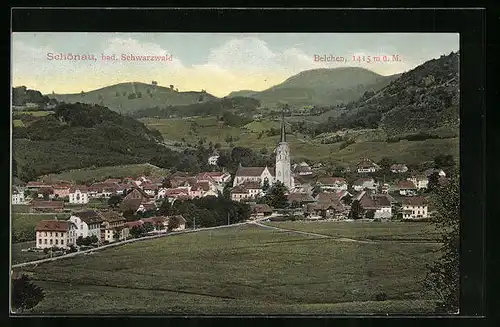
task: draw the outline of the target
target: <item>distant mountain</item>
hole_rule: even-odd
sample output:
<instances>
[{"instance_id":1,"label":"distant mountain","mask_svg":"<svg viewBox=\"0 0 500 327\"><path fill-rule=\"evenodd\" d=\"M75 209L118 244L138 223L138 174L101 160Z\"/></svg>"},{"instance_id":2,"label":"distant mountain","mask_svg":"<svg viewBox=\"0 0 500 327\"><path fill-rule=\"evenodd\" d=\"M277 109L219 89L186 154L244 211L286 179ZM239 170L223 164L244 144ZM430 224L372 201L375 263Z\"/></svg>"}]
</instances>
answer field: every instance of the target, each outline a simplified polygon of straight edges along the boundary
<instances>
[{"instance_id":1,"label":"distant mountain","mask_svg":"<svg viewBox=\"0 0 500 327\"><path fill-rule=\"evenodd\" d=\"M184 105L189 105L217 99L217 97L205 92L178 92L175 88L165 87L153 84L149 84L137 82L127 82L105 87L100 89L74 94L47 94L48 97L55 99L60 102L70 103L74 103L78 102L105 106L114 111L122 113L132 113L140 109L156 107L160 107Z\"/></svg>"},{"instance_id":2,"label":"distant mountain","mask_svg":"<svg viewBox=\"0 0 500 327\"><path fill-rule=\"evenodd\" d=\"M378 91L400 76L400 74L388 76L383 76L366 69L357 67L341 67L343 68L321 69L316 69L304 71L289 78L282 83L260 92L248 91L244 91L232 92L229 96L242 96L251 97L260 100L262 106L271 108L275 107L281 103L288 103L290 107L294 108L310 105L330 106L331 105L341 105L358 99L367 91Z\"/></svg>"},{"instance_id":3,"label":"distant mountain","mask_svg":"<svg viewBox=\"0 0 500 327\"><path fill-rule=\"evenodd\" d=\"M459 119L459 52L453 52L448 55L443 55L439 58L428 61L410 71L403 74L384 88L375 93L367 94L357 101L353 101L346 106L345 114L340 117L331 119L317 127L321 131L333 131L344 128L381 128L390 136L413 133L419 133L443 128L458 131Z\"/></svg>"}]
</instances>

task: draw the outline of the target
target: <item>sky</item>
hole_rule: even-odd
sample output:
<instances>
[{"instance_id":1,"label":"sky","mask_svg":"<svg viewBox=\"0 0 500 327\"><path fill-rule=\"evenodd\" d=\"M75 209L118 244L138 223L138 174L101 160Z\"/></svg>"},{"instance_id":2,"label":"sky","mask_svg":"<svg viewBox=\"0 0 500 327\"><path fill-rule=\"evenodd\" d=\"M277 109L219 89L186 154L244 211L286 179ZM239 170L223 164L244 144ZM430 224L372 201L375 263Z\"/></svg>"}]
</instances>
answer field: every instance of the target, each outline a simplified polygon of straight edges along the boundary
<instances>
[{"instance_id":1,"label":"sky","mask_svg":"<svg viewBox=\"0 0 500 327\"><path fill-rule=\"evenodd\" d=\"M150 83L154 80L163 86L173 85L181 91L199 91L203 89L216 96L221 97L238 90L251 90L260 91L280 83L301 71L318 68L363 67L382 75L388 75L405 72L429 60L459 50L459 34L453 33L241 33L45 33L23 33L13 32L12 36L11 65L11 82L14 87L23 85L44 93L77 93L124 82L139 82ZM398 56L400 61L378 62L358 62L352 60L353 56ZM138 61L121 60L122 55L151 56L171 56L169 61ZM93 55L96 60L54 60L56 54ZM315 56L329 55L346 58L344 62L315 61ZM115 56L116 60L102 60L102 54Z\"/></svg>"}]
</instances>

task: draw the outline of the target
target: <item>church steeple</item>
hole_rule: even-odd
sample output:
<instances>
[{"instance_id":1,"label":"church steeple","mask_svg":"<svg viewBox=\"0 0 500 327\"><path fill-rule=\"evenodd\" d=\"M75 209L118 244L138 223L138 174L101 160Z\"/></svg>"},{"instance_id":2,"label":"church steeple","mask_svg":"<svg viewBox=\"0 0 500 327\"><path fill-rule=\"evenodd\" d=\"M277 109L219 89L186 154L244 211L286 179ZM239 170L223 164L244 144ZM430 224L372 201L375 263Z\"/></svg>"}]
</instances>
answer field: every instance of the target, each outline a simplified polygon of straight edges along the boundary
<instances>
[{"instance_id":1,"label":"church steeple","mask_svg":"<svg viewBox=\"0 0 500 327\"><path fill-rule=\"evenodd\" d=\"M285 113L283 108L282 112L281 127L281 137L280 142L286 142L286 138L285 123Z\"/></svg>"}]
</instances>

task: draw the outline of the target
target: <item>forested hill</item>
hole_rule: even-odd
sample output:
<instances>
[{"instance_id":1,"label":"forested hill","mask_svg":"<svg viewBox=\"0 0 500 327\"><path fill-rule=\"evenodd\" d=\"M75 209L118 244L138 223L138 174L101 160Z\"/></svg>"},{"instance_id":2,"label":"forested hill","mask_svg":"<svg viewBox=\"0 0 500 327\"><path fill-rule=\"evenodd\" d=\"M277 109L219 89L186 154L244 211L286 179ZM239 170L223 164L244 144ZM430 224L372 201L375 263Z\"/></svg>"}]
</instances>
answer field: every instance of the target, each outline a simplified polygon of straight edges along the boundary
<instances>
[{"instance_id":1,"label":"forested hill","mask_svg":"<svg viewBox=\"0 0 500 327\"><path fill-rule=\"evenodd\" d=\"M81 102L79 103L98 104L107 107L114 111L122 113L132 113L138 110L157 106L159 107L183 105L187 105L204 102L217 99L218 98L202 90L199 92L180 92L172 85L165 87L159 85L154 81L150 84L135 82L129 82L108 86L97 90L85 91L75 94L48 94L47 96L60 102L72 103Z\"/></svg>"},{"instance_id":2,"label":"forested hill","mask_svg":"<svg viewBox=\"0 0 500 327\"><path fill-rule=\"evenodd\" d=\"M304 106L323 105L341 105L358 99L367 91L377 91L384 87L397 78L399 74L388 76L383 76L364 68L356 67L342 67L338 68L326 68L307 70L292 76L283 82L268 89L261 91L239 91L230 93L228 97L239 96L251 97L261 101L263 107L273 108L284 102L289 104L290 108L299 108Z\"/></svg>"},{"instance_id":3,"label":"forested hill","mask_svg":"<svg viewBox=\"0 0 500 327\"><path fill-rule=\"evenodd\" d=\"M23 107L30 103L38 106L42 108L49 104L56 104L58 101L52 100L46 96L42 95L42 93L36 90L28 89L24 85L19 87L12 87L12 102L13 106Z\"/></svg>"},{"instance_id":4,"label":"forested hill","mask_svg":"<svg viewBox=\"0 0 500 327\"><path fill-rule=\"evenodd\" d=\"M365 94L360 100L349 103L346 107L346 113L340 117L321 124L317 128L317 132L330 132L345 128L381 128L390 136L408 133L416 133L430 131L441 128L458 129L459 121L459 53L455 52L426 62L412 70L403 74L397 79L378 92Z\"/></svg>"},{"instance_id":5,"label":"forested hill","mask_svg":"<svg viewBox=\"0 0 500 327\"><path fill-rule=\"evenodd\" d=\"M185 168L186 164L183 160L183 154L168 149L162 145L162 136L158 131L149 129L143 124L133 118L121 115L101 106L77 103L73 104L60 104L54 109L54 113L38 119L25 127L13 127L13 157L16 168L15 174L25 181L33 180L37 176L72 169L96 166L106 166L139 163L150 163L165 168L180 167Z\"/></svg>"}]
</instances>

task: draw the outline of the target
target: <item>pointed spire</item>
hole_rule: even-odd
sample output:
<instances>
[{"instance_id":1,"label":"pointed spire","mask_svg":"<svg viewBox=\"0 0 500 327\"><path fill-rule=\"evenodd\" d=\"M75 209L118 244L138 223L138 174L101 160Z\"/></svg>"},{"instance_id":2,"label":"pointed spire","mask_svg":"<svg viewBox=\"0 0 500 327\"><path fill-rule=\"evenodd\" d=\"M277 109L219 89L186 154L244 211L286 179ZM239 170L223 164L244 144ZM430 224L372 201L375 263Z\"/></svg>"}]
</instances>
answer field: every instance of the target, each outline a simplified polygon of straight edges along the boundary
<instances>
[{"instance_id":1,"label":"pointed spire","mask_svg":"<svg viewBox=\"0 0 500 327\"><path fill-rule=\"evenodd\" d=\"M282 113L281 130L281 137L280 142L286 142L286 138L285 123L285 114L284 109L282 109Z\"/></svg>"}]
</instances>

